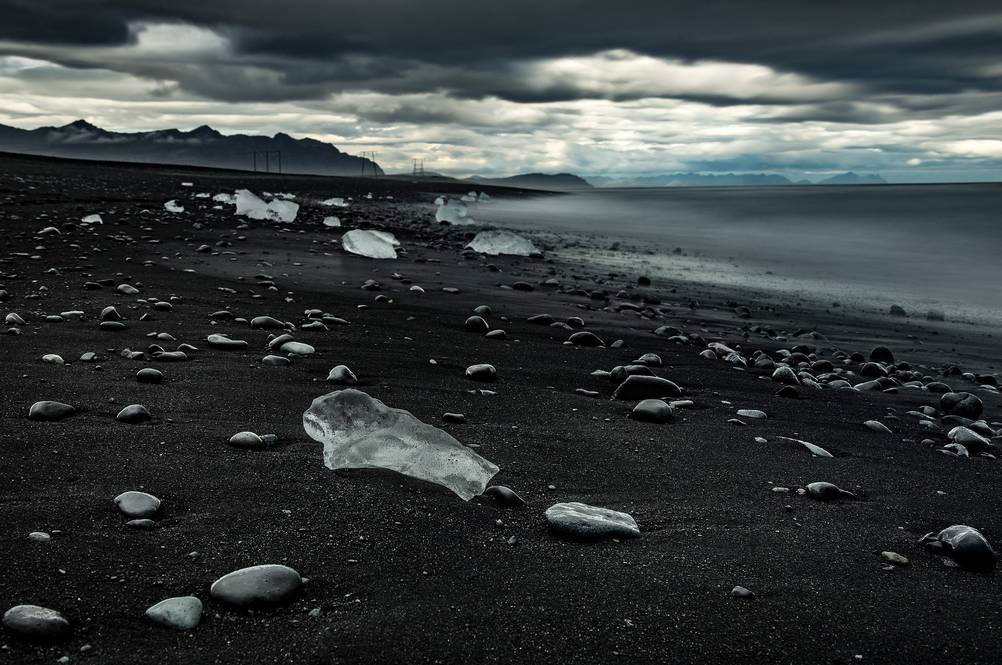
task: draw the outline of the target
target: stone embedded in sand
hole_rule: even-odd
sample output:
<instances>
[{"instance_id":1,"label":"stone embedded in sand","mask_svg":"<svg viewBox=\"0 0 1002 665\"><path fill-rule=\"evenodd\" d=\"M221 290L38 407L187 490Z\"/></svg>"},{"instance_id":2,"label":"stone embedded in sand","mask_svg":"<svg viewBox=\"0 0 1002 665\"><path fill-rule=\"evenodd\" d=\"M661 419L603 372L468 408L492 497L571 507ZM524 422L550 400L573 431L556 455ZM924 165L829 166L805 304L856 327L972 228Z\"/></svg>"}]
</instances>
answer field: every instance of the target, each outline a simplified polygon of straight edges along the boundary
<instances>
[{"instance_id":1,"label":"stone embedded in sand","mask_svg":"<svg viewBox=\"0 0 1002 665\"><path fill-rule=\"evenodd\" d=\"M244 350L248 348L248 343L243 340L238 340L232 339L221 334L210 334L206 340L210 347L227 350Z\"/></svg>"},{"instance_id":2,"label":"stone embedded in sand","mask_svg":"<svg viewBox=\"0 0 1002 665\"><path fill-rule=\"evenodd\" d=\"M464 323L464 328L466 331L480 333L486 333L489 331L490 327L486 320L480 316L469 316Z\"/></svg>"},{"instance_id":3,"label":"stone embedded in sand","mask_svg":"<svg viewBox=\"0 0 1002 665\"><path fill-rule=\"evenodd\" d=\"M880 422L875 420L868 420L863 423L866 427L872 431L880 433L891 434L893 433L887 426Z\"/></svg>"},{"instance_id":4,"label":"stone embedded in sand","mask_svg":"<svg viewBox=\"0 0 1002 665\"><path fill-rule=\"evenodd\" d=\"M573 539L592 540L611 538L635 538L641 535L636 522L629 514L576 502L554 504L546 510L545 516L552 530L559 535Z\"/></svg>"},{"instance_id":5,"label":"stone embedded in sand","mask_svg":"<svg viewBox=\"0 0 1002 665\"><path fill-rule=\"evenodd\" d=\"M951 558L963 568L977 572L989 572L995 569L999 556L980 532L972 527L964 525L954 525L942 530L938 534L928 533L919 542L932 552Z\"/></svg>"},{"instance_id":6,"label":"stone embedded in sand","mask_svg":"<svg viewBox=\"0 0 1002 665\"><path fill-rule=\"evenodd\" d=\"M641 375L630 375L615 390L613 398L619 400L641 400L651 398L678 397L682 394L681 388L672 381L660 377Z\"/></svg>"},{"instance_id":7,"label":"stone embedded in sand","mask_svg":"<svg viewBox=\"0 0 1002 665\"><path fill-rule=\"evenodd\" d=\"M761 410L749 409L741 409L736 412L737 416L745 418L756 419L767 419L767 414Z\"/></svg>"},{"instance_id":8,"label":"stone embedded in sand","mask_svg":"<svg viewBox=\"0 0 1002 665\"><path fill-rule=\"evenodd\" d=\"M497 373L496 368L489 364L476 364L468 367L465 371L466 378L476 381L485 382L493 382L497 380Z\"/></svg>"},{"instance_id":9,"label":"stone embedded in sand","mask_svg":"<svg viewBox=\"0 0 1002 665\"><path fill-rule=\"evenodd\" d=\"M253 329L286 329L286 324L270 316L259 316L253 318L250 322L250 327Z\"/></svg>"},{"instance_id":10,"label":"stone embedded in sand","mask_svg":"<svg viewBox=\"0 0 1002 665\"><path fill-rule=\"evenodd\" d=\"M734 586L731 592L731 596L736 599L750 600L754 600L756 597L755 593L743 586Z\"/></svg>"},{"instance_id":11,"label":"stone embedded in sand","mask_svg":"<svg viewBox=\"0 0 1002 665\"><path fill-rule=\"evenodd\" d=\"M982 400L973 394L966 392L948 392L940 396L940 408L947 414L959 416L973 420L979 418L983 412L984 406Z\"/></svg>"},{"instance_id":12,"label":"stone embedded in sand","mask_svg":"<svg viewBox=\"0 0 1002 665\"><path fill-rule=\"evenodd\" d=\"M114 501L121 513L127 517L135 519L142 519L154 517L158 511L161 505L160 499L148 493L136 491L127 491L115 497Z\"/></svg>"},{"instance_id":13,"label":"stone embedded in sand","mask_svg":"<svg viewBox=\"0 0 1002 665\"><path fill-rule=\"evenodd\" d=\"M232 435L228 441L229 445L240 448L249 449L257 449L264 448L265 444L262 438L254 432L244 431L236 434Z\"/></svg>"},{"instance_id":14,"label":"stone embedded in sand","mask_svg":"<svg viewBox=\"0 0 1002 665\"><path fill-rule=\"evenodd\" d=\"M28 539L34 542L42 543L51 541L51 535L48 533L35 531L37 532L30 532L28 535Z\"/></svg>"},{"instance_id":15,"label":"stone embedded in sand","mask_svg":"<svg viewBox=\"0 0 1002 665\"><path fill-rule=\"evenodd\" d=\"M902 567L910 564L910 560L898 553L891 551L883 551L879 553L882 560L894 566Z\"/></svg>"},{"instance_id":16,"label":"stone embedded in sand","mask_svg":"<svg viewBox=\"0 0 1002 665\"><path fill-rule=\"evenodd\" d=\"M775 369L771 376L772 381L773 381L787 385L800 385L800 381L795 372L791 368L784 366L780 366Z\"/></svg>"},{"instance_id":17,"label":"stone embedded in sand","mask_svg":"<svg viewBox=\"0 0 1002 665\"><path fill-rule=\"evenodd\" d=\"M806 485L806 493L813 498L822 501L828 501L840 499L855 499L856 497L853 493L846 491L831 483L827 482L814 482Z\"/></svg>"},{"instance_id":18,"label":"stone embedded in sand","mask_svg":"<svg viewBox=\"0 0 1002 665\"><path fill-rule=\"evenodd\" d=\"M73 406L63 403L47 400L36 402L30 407L28 417L33 420L48 421L57 421L72 416L76 414L76 410Z\"/></svg>"},{"instance_id":19,"label":"stone embedded in sand","mask_svg":"<svg viewBox=\"0 0 1002 665\"><path fill-rule=\"evenodd\" d=\"M898 305L891 305L889 309L889 313L893 316L904 317L908 317L906 310Z\"/></svg>"},{"instance_id":20,"label":"stone embedded in sand","mask_svg":"<svg viewBox=\"0 0 1002 665\"><path fill-rule=\"evenodd\" d=\"M895 360L893 353L887 346L878 346L871 350L869 357L869 361L887 364L893 364Z\"/></svg>"},{"instance_id":21,"label":"stone embedded in sand","mask_svg":"<svg viewBox=\"0 0 1002 665\"><path fill-rule=\"evenodd\" d=\"M338 365L331 369L327 378L327 382L342 385L358 385L358 379L351 369L344 365Z\"/></svg>"},{"instance_id":22,"label":"stone embedded in sand","mask_svg":"<svg viewBox=\"0 0 1002 665\"><path fill-rule=\"evenodd\" d=\"M133 424L149 421L153 418L146 407L140 404L135 404L124 407L117 415L115 419L122 422Z\"/></svg>"},{"instance_id":23,"label":"stone embedded in sand","mask_svg":"<svg viewBox=\"0 0 1002 665\"><path fill-rule=\"evenodd\" d=\"M315 352L315 348L309 344L293 341L287 341L281 345L279 350L284 353L301 356L311 355Z\"/></svg>"},{"instance_id":24,"label":"stone embedded in sand","mask_svg":"<svg viewBox=\"0 0 1002 665\"><path fill-rule=\"evenodd\" d=\"M262 359L262 363L267 365L276 366L285 366L291 364L291 360L287 357L274 355L267 355Z\"/></svg>"},{"instance_id":25,"label":"stone embedded in sand","mask_svg":"<svg viewBox=\"0 0 1002 665\"><path fill-rule=\"evenodd\" d=\"M511 508L521 507L527 505L523 498L511 489L505 486L496 485L486 488L482 495L490 498L500 507Z\"/></svg>"},{"instance_id":26,"label":"stone embedded in sand","mask_svg":"<svg viewBox=\"0 0 1002 665\"><path fill-rule=\"evenodd\" d=\"M963 445L967 449L976 453L987 452L991 452L995 449L991 440L968 427L962 426L958 426L953 428L948 432L947 436L952 442Z\"/></svg>"},{"instance_id":27,"label":"stone embedded in sand","mask_svg":"<svg viewBox=\"0 0 1002 665\"><path fill-rule=\"evenodd\" d=\"M153 368L145 368L138 371L136 375L136 380L141 383L159 384L164 380L164 374L160 371Z\"/></svg>"},{"instance_id":28,"label":"stone embedded in sand","mask_svg":"<svg viewBox=\"0 0 1002 665\"><path fill-rule=\"evenodd\" d=\"M62 357L56 354L46 354L42 356L41 361L48 364L64 365L65 363Z\"/></svg>"},{"instance_id":29,"label":"stone embedded in sand","mask_svg":"<svg viewBox=\"0 0 1002 665\"><path fill-rule=\"evenodd\" d=\"M337 228L341 227L341 223L340 219L336 216L326 216L322 221L323 226L330 228Z\"/></svg>"},{"instance_id":30,"label":"stone embedded in sand","mask_svg":"<svg viewBox=\"0 0 1002 665\"><path fill-rule=\"evenodd\" d=\"M66 639L71 631L71 625L64 615L55 610L34 605L25 604L12 607L4 613L2 623L7 629L20 638L33 642L42 643L56 642Z\"/></svg>"},{"instance_id":31,"label":"stone embedded in sand","mask_svg":"<svg viewBox=\"0 0 1002 665\"><path fill-rule=\"evenodd\" d=\"M782 436L778 436L777 438L782 440L794 442L802 445L814 456L825 458L833 458L834 456L826 450L812 443L794 438Z\"/></svg>"},{"instance_id":32,"label":"stone embedded in sand","mask_svg":"<svg viewBox=\"0 0 1002 665\"><path fill-rule=\"evenodd\" d=\"M343 234L341 241L344 251L363 257L377 259L397 259L395 245L387 239L386 235L370 230L355 229Z\"/></svg>"},{"instance_id":33,"label":"stone embedded in sand","mask_svg":"<svg viewBox=\"0 0 1002 665\"><path fill-rule=\"evenodd\" d=\"M141 519L136 519L130 520L125 523L125 526L135 529L148 530L154 529L158 527L158 525L154 520L146 518Z\"/></svg>"},{"instance_id":34,"label":"stone embedded in sand","mask_svg":"<svg viewBox=\"0 0 1002 665\"><path fill-rule=\"evenodd\" d=\"M592 347L597 347L604 346L604 341L592 332L584 331L580 331L571 335L568 340L572 344L577 346Z\"/></svg>"},{"instance_id":35,"label":"stone embedded in sand","mask_svg":"<svg viewBox=\"0 0 1002 665\"><path fill-rule=\"evenodd\" d=\"M671 406L661 399L645 399L637 404L631 412L631 417L636 420L655 423L666 423L672 420L674 416L674 412Z\"/></svg>"},{"instance_id":36,"label":"stone embedded in sand","mask_svg":"<svg viewBox=\"0 0 1002 665\"><path fill-rule=\"evenodd\" d=\"M276 564L264 564L236 570L217 579L210 587L210 594L215 599L238 608L248 608L278 605L290 601L302 585L302 579L298 572L287 566Z\"/></svg>"},{"instance_id":37,"label":"stone embedded in sand","mask_svg":"<svg viewBox=\"0 0 1002 665\"><path fill-rule=\"evenodd\" d=\"M118 286L116 290L123 295L135 295L139 294L139 290L133 286L127 283L123 283Z\"/></svg>"},{"instance_id":38,"label":"stone embedded in sand","mask_svg":"<svg viewBox=\"0 0 1002 665\"><path fill-rule=\"evenodd\" d=\"M466 247L478 253L494 256L502 255L531 256L540 252L532 242L520 235L503 230L480 231Z\"/></svg>"},{"instance_id":39,"label":"stone embedded in sand","mask_svg":"<svg viewBox=\"0 0 1002 665\"><path fill-rule=\"evenodd\" d=\"M482 493L487 483L498 472L498 467L470 450L444 431L422 422L405 410L391 408L362 392L352 389L345 389L316 398L303 416L303 426L311 438L324 444L324 463L329 469L352 468L384 468L447 487L465 500Z\"/></svg>"},{"instance_id":40,"label":"stone embedded in sand","mask_svg":"<svg viewBox=\"0 0 1002 665\"><path fill-rule=\"evenodd\" d=\"M145 615L155 623L178 630L189 630L199 625L203 609L203 603L195 596L184 596L165 599L146 610Z\"/></svg>"}]
</instances>

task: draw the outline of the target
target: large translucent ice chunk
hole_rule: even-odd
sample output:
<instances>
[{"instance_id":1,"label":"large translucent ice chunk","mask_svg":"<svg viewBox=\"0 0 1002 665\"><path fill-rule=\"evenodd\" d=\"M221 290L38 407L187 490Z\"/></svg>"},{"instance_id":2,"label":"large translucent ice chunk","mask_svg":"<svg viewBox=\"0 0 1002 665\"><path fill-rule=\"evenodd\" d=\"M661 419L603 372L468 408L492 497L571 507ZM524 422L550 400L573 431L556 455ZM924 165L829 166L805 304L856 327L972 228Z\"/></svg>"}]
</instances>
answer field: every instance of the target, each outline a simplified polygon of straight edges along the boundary
<instances>
[{"instance_id":1,"label":"large translucent ice chunk","mask_svg":"<svg viewBox=\"0 0 1002 665\"><path fill-rule=\"evenodd\" d=\"M539 252L532 242L522 236L508 231L498 230L478 232L475 237L466 247L470 248L477 252L494 256L499 255L507 255L530 256Z\"/></svg>"},{"instance_id":2,"label":"large translucent ice chunk","mask_svg":"<svg viewBox=\"0 0 1002 665\"><path fill-rule=\"evenodd\" d=\"M393 243L399 244L391 234L376 231L355 229L348 232L343 235L341 240L343 249L350 253L369 258L380 259L394 259L398 257Z\"/></svg>"},{"instance_id":3,"label":"large translucent ice chunk","mask_svg":"<svg viewBox=\"0 0 1002 665\"><path fill-rule=\"evenodd\" d=\"M273 199L267 203L247 189L236 190L235 200L236 208L235 214L245 216L257 220L267 220L285 222L293 222L298 214L299 204L287 200Z\"/></svg>"},{"instance_id":4,"label":"large translucent ice chunk","mask_svg":"<svg viewBox=\"0 0 1002 665\"><path fill-rule=\"evenodd\" d=\"M388 407L382 402L358 390L346 389L316 398L303 416L304 429L311 438L324 444L324 463L329 469L352 468L384 468L444 486L466 500L483 493L487 483L500 470L497 466L478 455L444 431L420 421L407 411Z\"/></svg>"},{"instance_id":5,"label":"large translucent ice chunk","mask_svg":"<svg viewBox=\"0 0 1002 665\"><path fill-rule=\"evenodd\" d=\"M468 216L468 208L462 201L452 200L445 200L438 208L436 215L436 220L440 223L447 223L455 225L472 225L476 223L474 219Z\"/></svg>"}]
</instances>

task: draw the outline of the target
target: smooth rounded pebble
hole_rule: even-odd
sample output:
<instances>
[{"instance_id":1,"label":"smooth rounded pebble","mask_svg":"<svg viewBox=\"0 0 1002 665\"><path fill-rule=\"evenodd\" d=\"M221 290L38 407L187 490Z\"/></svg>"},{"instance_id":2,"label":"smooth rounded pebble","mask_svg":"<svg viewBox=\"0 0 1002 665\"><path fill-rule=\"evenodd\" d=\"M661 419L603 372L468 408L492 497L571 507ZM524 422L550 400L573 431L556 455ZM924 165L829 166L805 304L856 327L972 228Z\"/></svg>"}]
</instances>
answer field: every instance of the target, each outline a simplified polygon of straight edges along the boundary
<instances>
[{"instance_id":1,"label":"smooth rounded pebble","mask_svg":"<svg viewBox=\"0 0 1002 665\"><path fill-rule=\"evenodd\" d=\"M262 359L262 363L266 365L275 366L286 366L291 364L291 360L287 357L275 355L267 355Z\"/></svg>"},{"instance_id":2,"label":"smooth rounded pebble","mask_svg":"<svg viewBox=\"0 0 1002 665\"><path fill-rule=\"evenodd\" d=\"M258 449L266 446L262 438L254 432L244 431L231 436L228 442L231 446L248 449Z\"/></svg>"},{"instance_id":3,"label":"smooth rounded pebble","mask_svg":"<svg viewBox=\"0 0 1002 665\"><path fill-rule=\"evenodd\" d=\"M293 341L289 341L282 344L280 348L280 352L301 356L310 355L315 353L315 348L309 344Z\"/></svg>"},{"instance_id":4,"label":"smooth rounded pebble","mask_svg":"<svg viewBox=\"0 0 1002 665\"><path fill-rule=\"evenodd\" d=\"M740 586L735 586L731 592L732 597L738 599L752 600L756 597L754 593L746 587Z\"/></svg>"},{"instance_id":5,"label":"smooth rounded pebble","mask_svg":"<svg viewBox=\"0 0 1002 665\"><path fill-rule=\"evenodd\" d=\"M164 378L164 374L159 370L152 368L145 368L138 371L136 375L136 380L141 383L158 384L162 382Z\"/></svg>"},{"instance_id":6,"label":"smooth rounded pebble","mask_svg":"<svg viewBox=\"0 0 1002 665\"><path fill-rule=\"evenodd\" d=\"M266 564L245 568L226 574L215 581L210 588L210 593L213 598L239 608L276 605L289 601L302 585L302 579L297 571L287 566L276 564Z\"/></svg>"},{"instance_id":7,"label":"smooth rounded pebble","mask_svg":"<svg viewBox=\"0 0 1002 665\"><path fill-rule=\"evenodd\" d=\"M140 404L135 404L124 407L116 416L116 421L133 424L149 421L152 417L146 407Z\"/></svg>"},{"instance_id":8,"label":"smooth rounded pebble","mask_svg":"<svg viewBox=\"0 0 1002 665\"><path fill-rule=\"evenodd\" d=\"M148 493L136 491L127 491L115 497L114 502L122 514L129 518L138 519L152 518L158 511L161 505L160 499Z\"/></svg>"},{"instance_id":9,"label":"smooth rounded pebble","mask_svg":"<svg viewBox=\"0 0 1002 665\"><path fill-rule=\"evenodd\" d=\"M483 496L491 498L499 507L510 508L521 507L526 505L525 500L513 490L505 486L499 485L495 485L485 489Z\"/></svg>"},{"instance_id":10,"label":"smooth rounded pebble","mask_svg":"<svg viewBox=\"0 0 1002 665\"><path fill-rule=\"evenodd\" d=\"M37 542L49 542L51 539L51 534L44 532L32 532L28 534L28 539Z\"/></svg>"},{"instance_id":11,"label":"smooth rounded pebble","mask_svg":"<svg viewBox=\"0 0 1002 665\"><path fill-rule=\"evenodd\" d=\"M671 406L663 400L657 399L645 399L637 404L631 412L631 418L641 421L655 423L666 423L672 420L674 412Z\"/></svg>"},{"instance_id":12,"label":"smooth rounded pebble","mask_svg":"<svg viewBox=\"0 0 1002 665\"><path fill-rule=\"evenodd\" d=\"M464 329L470 332L485 333L489 331L490 327L486 320L480 316L471 316L464 321Z\"/></svg>"},{"instance_id":13,"label":"smooth rounded pebble","mask_svg":"<svg viewBox=\"0 0 1002 665\"><path fill-rule=\"evenodd\" d=\"M158 624L178 630L189 630L197 626L200 622L204 606L199 598L192 596L183 596L165 599L147 609L145 613L148 618Z\"/></svg>"},{"instance_id":14,"label":"smooth rounded pebble","mask_svg":"<svg viewBox=\"0 0 1002 665\"><path fill-rule=\"evenodd\" d=\"M740 417L754 419L767 419L767 414L761 410L749 409L741 409L736 412L736 415Z\"/></svg>"},{"instance_id":15,"label":"smooth rounded pebble","mask_svg":"<svg viewBox=\"0 0 1002 665\"><path fill-rule=\"evenodd\" d=\"M358 385L358 379L352 370L345 365L338 365L331 369L327 378L327 382L339 385Z\"/></svg>"},{"instance_id":16,"label":"smooth rounded pebble","mask_svg":"<svg viewBox=\"0 0 1002 665\"><path fill-rule=\"evenodd\" d=\"M4 613L2 622L5 627L20 638L34 642L53 642L60 641L68 637L71 631L71 626L67 618L61 613L55 610L39 606L26 604L12 607Z\"/></svg>"},{"instance_id":17,"label":"smooth rounded pebble","mask_svg":"<svg viewBox=\"0 0 1002 665\"><path fill-rule=\"evenodd\" d=\"M619 400L642 400L650 398L679 397L682 393L681 388L670 380L655 376L637 375L629 375L616 389L612 398Z\"/></svg>"},{"instance_id":18,"label":"smooth rounded pebble","mask_svg":"<svg viewBox=\"0 0 1002 665\"><path fill-rule=\"evenodd\" d=\"M856 497L853 493L846 491L831 483L827 482L812 482L806 486L807 493L813 498L822 501L828 501L840 499L855 499Z\"/></svg>"},{"instance_id":19,"label":"smooth rounded pebble","mask_svg":"<svg viewBox=\"0 0 1002 665\"><path fill-rule=\"evenodd\" d=\"M925 535L919 542L932 552L951 558L962 568L977 572L989 572L995 569L999 557L985 537L975 528L965 525L954 525L944 529L937 534L931 533Z\"/></svg>"},{"instance_id":20,"label":"smooth rounded pebble","mask_svg":"<svg viewBox=\"0 0 1002 665\"><path fill-rule=\"evenodd\" d=\"M218 334L212 334L205 338L210 347L226 350L244 350L248 348L248 343L243 340L230 339L224 335Z\"/></svg>"},{"instance_id":21,"label":"smooth rounded pebble","mask_svg":"<svg viewBox=\"0 0 1002 665\"><path fill-rule=\"evenodd\" d=\"M497 371L491 364L476 364L468 367L465 371L466 378L476 381L487 382L492 382L497 380Z\"/></svg>"},{"instance_id":22,"label":"smooth rounded pebble","mask_svg":"<svg viewBox=\"0 0 1002 665\"><path fill-rule=\"evenodd\" d=\"M614 538L635 538L641 535L636 522L629 514L578 502L556 503L545 511L545 516L552 530L559 535L572 539L591 540Z\"/></svg>"},{"instance_id":23,"label":"smooth rounded pebble","mask_svg":"<svg viewBox=\"0 0 1002 665\"><path fill-rule=\"evenodd\" d=\"M36 402L30 407L28 417L33 420L46 421L58 421L72 416L76 414L76 410L73 406L63 403L47 400Z\"/></svg>"},{"instance_id":24,"label":"smooth rounded pebble","mask_svg":"<svg viewBox=\"0 0 1002 665\"><path fill-rule=\"evenodd\" d=\"M41 357L42 362L49 364L61 365L65 365L64 359L60 356L56 354L46 354Z\"/></svg>"}]
</instances>

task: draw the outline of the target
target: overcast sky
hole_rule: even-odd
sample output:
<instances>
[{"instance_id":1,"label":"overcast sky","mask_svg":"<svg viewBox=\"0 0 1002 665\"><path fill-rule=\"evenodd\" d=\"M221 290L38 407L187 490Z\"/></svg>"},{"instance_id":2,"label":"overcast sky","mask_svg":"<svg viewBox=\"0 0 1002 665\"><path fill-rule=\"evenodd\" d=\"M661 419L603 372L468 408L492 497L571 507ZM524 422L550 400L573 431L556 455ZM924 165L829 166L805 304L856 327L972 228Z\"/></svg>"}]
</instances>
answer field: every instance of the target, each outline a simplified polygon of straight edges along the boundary
<instances>
[{"instance_id":1,"label":"overcast sky","mask_svg":"<svg viewBox=\"0 0 1002 665\"><path fill-rule=\"evenodd\" d=\"M0 0L0 122L26 128L63 124L82 117L107 129L122 131L210 125L226 133L286 133L329 141L350 153L371 149L387 171L410 169L411 158L424 158L427 168L454 174L505 174L534 170L623 175L680 171L821 174L849 170L880 173L894 181L1002 180L1002 2L839 0L724 1L426 0L133 0Z\"/></svg>"}]
</instances>

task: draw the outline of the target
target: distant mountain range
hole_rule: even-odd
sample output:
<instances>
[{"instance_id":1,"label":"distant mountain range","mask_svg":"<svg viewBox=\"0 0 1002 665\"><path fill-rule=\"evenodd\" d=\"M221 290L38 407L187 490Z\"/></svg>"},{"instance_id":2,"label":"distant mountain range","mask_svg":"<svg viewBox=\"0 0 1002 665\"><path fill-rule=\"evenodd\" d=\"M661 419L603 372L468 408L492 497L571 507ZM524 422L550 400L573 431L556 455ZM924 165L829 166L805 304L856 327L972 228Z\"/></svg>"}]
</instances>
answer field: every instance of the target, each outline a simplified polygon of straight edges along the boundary
<instances>
[{"instance_id":1,"label":"distant mountain range","mask_svg":"<svg viewBox=\"0 0 1002 665\"><path fill-rule=\"evenodd\" d=\"M171 129L143 132L125 133L106 131L81 119L61 127L44 127L32 130L25 130L0 124L0 151L73 158L213 167L253 170L256 151L258 170L265 170L266 158L263 152L271 151L266 163L273 172L278 170L278 157L274 152L280 152L282 173L348 176L383 175L382 169L374 161L344 153L331 144L307 138L297 139L281 132L272 137L237 134L225 135L205 125L190 131Z\"/></svg>"},{"instance_id":2,"label":"distant mountain range","mask_svg":"<svg viewBox=\"0 0 1002 665\"><path fill-rule=\"evenodd\" d=\"M561 191L592 188L592 185L588 181L576 175L568 173L551 174L535 173L531 173L497 178L490 178L479 176L472 176L466 180L480 184L531 189L539 189L553 191Z\"/></svg>"},{"instance_id":3,"label":"distant mountain range","mask_svg":"<svg viewBox=\"0 0 1002 665\"><path fill-rule=\"evenodd\" d=\"M785 176L774 174L719 174L677 173L647 176L625 177L588 176L588 181L596 187L692 187L715 186L765 186L816 185L842 185L885 184L884 179L875 174L859 174L848 172L827 178L815 183L805 179L794 182Z\"/></svg>"}]
</instances>

